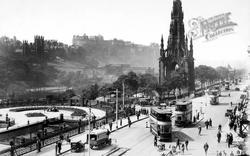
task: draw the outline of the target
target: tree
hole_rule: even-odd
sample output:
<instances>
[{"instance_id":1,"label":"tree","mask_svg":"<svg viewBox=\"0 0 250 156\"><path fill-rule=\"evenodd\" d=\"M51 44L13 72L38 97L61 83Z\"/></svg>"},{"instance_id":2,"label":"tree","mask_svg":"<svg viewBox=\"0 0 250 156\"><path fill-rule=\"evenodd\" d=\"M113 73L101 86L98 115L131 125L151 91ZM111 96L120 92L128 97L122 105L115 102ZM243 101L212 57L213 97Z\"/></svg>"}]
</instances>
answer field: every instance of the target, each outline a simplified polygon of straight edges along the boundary
<instances>
[{"instance_id":1,"label":"tree","mask_svg":"<svg viewBox=\"0 0 250 156\"><path fill-rule=\"evenodd\" d=\"M139 82L138 77L135 72L130 72L126 75L123 75L119 76L117 80L113 83L113 88L115 88L119 90L122 90L122 86L124 82L125 85L126 93L129 94L131 94L136 93L139 87Z\"/></svg>"},{"instance_id":2,"label":"tree","mask_svg":"<svg viewBox=\"0 0 250 156\"><path fill-rule=\"evenodd\" d=\"M99 88L97 84L96 84L89 86L86 88L82 90L83 97L88 100L95 100L97 98L99 94L98 89Z\"/></svg>"},{"instance_id":3,"label":"tree","mask_svg":"<svg viewBox=\"0 0 250 156\"><path fill-rule=\"evenodd\" d=\"M221 66L220 66L216 68L217 73L219 74L220 79L225 80L223 79L228 79L229 75L229 71L228 68Z\"/></svg>"},{"instance_id":4,"label":"tree","mask_svg":"<svg viewBox=\"0 0 250 156\"><path fill-rule=\"evenodd\" d=\"M147 74L142 74L138 75L139 80L138 84L139 82L138 92L142 92L147 95L152 96L152 94L153 96L152 91L156 89L157 79L156 77L150 74L146 73Z\"/></svg>"},{"instance_id":5,"label":"tree","mask_svg":"<svg viewBox=\"0 0 250 156\"><path fill-rule=\"evenodd\" d=\"M203 83L204 84L206 82L211 82L215 80L218 80L219 79L219 75L217 71L213 68L209 66L203 65L199 65L199 66L195 68L195 73L196 79L198 79L201 83L201 88Z\"/></svg>"},{"instance_id":6,"label":"tree","mask_svg":"<svg viewBox=\"0 0 250 156\"><path fill-rule=\"evenodd\" d=\"M104 101L105 101L106 95L109 94L109 93L112 89L111 90L112 86L111 84L104 84L104 85L100 87L98 91L100 96L103 96L104 97Z\"/></svg>"}]
</instances>

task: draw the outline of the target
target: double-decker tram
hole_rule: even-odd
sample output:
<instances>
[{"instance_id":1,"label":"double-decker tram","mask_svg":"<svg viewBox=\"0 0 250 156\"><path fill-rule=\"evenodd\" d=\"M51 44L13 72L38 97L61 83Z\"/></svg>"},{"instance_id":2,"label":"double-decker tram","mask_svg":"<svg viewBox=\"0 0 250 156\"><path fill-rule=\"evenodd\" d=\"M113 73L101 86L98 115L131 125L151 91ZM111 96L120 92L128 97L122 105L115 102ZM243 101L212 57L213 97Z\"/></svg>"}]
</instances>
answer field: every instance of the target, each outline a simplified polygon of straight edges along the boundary
<instances>
[{"instance_id":1,"label":"double-decker tram","mask_svg":"<svg viewBox=\"0 0 250 156\"><path fill-rule=\"evenodd\" d=\"M157 136L160 140L171 140L172 136L172 120L171 115L172 117L172 111L169 109L165 107L152 107L150 111L150 131L153 135Z\"/></svg>"},{"instance_id":2,"label":"double-decker tram","mask_svg":"<svg viewBox=\"0 0 250 156\"><path fill-rule=\"evenodd\" d=\"M192 123L192 102L190 101L179 101L176 103L175 114L175 125L178 126L185 126Z\"/></svg>"}]
</instances>

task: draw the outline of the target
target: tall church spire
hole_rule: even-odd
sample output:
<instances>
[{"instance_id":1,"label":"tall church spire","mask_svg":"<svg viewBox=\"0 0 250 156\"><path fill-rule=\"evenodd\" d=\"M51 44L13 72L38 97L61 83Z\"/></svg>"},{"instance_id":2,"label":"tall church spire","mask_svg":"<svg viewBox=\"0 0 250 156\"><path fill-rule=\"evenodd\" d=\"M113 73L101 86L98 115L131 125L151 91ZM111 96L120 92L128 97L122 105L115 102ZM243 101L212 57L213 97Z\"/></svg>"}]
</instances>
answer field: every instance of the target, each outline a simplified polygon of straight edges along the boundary
<instances>
[{"instance_id":1,"label":"tall church spire","mask_svg":"<svg viewBox=\"0 0 250 156\"><path fill-rule=\"evenodd\" d=\"M161 37L161 49L164 49L164 43L163 34Z\"/></svg>"},{"instance_id":2,"label":"tall church spire","mask_svg":"<svg viewBox=\"0 0 250 156\"><path fill-rule=\"evenodd\" d=\"M192 38L191 36L190 45L190 52L189 52L191 57L193 57L193 43Z\"/></svg>"},{"instance_id":3,"label":"tall church spire","mask_svg":"<svg viewBox=\"0 0 250 156\"><path fill-rule=\"evenodd\" d=\"M167 49L173 49L171 50L172 52L170 53L174 53L174 49L176 48L180 49L185 47L185 33L183 20L184 16L182 9L182 4L180 0L173 0L173 6L171 14L171 19L170 28L169 32L168 45ZM183 56L183 54L185 52L181 52L182 54L179 56Z\"/></svg>"},{"instance_id":4,"label":"tall church spire","mask_svg":"<svg viewBox=\"0 0 250 156\"><path fill-rule=\"evenodd\" d=\"M163 57L165 56L164 51L165 51L164 48L164 41L163 36L162 34L161 39L160 52L160 56Z\"/></svg>"}]
</instances>

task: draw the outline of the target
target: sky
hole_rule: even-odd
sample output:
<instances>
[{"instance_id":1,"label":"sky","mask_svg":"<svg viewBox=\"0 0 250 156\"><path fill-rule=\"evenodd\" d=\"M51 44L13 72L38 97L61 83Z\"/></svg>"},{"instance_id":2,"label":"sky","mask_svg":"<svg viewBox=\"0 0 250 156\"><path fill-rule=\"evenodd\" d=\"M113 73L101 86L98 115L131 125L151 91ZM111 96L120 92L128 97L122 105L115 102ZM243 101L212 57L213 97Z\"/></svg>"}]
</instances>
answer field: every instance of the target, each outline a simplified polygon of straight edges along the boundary
<instances>
[{"instance_id":1,"label":"sky","mask_svg":"<svg viewBox=\"0 0 250 156\"><path fill-rule=\"evenodd\" d=\"M111 39L115 38L133 42L139 44L149 45L151 43L159 43L162 33L166 43L169 32L170 18L173 2L173 0L0 0L0 36L7 36L11 37L15 36L20 40L26 40L33 41L34 35L42 35L47 39L56 39L68 44L72 44L72 39L73 35L82 35L85 33L88 35L96 35L100 34L104 36L104 39ZM182 0L182 4L184 15L185 30L187 34L189 30L188 21L193 18L202 17L206 19L223 13L230 12L232 13L230 17L233 22L237 23L233 33L228 35L220 36L216 39L211 41L207 41L203 38L197 39L193 41L194 49L195 66L202 64L213 66L213 67L230 64L234 67L250 67L250 59L247 54L247 48L250 43L250 0Z\"/></svg>"}]
</instances>

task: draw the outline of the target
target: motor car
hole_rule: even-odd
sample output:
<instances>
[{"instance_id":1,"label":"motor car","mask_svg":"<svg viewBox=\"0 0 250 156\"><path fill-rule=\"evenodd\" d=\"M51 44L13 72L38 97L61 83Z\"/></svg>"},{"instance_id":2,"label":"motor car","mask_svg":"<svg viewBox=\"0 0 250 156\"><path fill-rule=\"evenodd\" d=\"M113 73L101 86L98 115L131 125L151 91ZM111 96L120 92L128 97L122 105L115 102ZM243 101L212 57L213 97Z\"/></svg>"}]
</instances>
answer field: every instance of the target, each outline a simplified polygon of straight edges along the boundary
<instances>
[{"instance_id":1,"label":"motor car","mask_svg":"<svg viewBox=\"0 0 250 156\"><path fill-rule=\"evenodd\" d=\"M235 91L239 91L241 90L237 87L236 86Z\"/></svg>"},{"instance_id":2,"label":"motor car","mask_svg":"<svg viewBox=\"0 0 250 156\"><path fill-rule=\"evenodd\" d=\"M99 149L108 145L111 145L111 138L109 138L109 131L106 129L99 129L92 131L90 134L90 148L93 149Z\"/></svg>"},{"instance_id":3,"label":"motor car","mask_svg":"<svg viewBox=\"0 0 250 156\"><path fill-rule=\"evenodd\" d=\"M169 104L171 106L175 106L176 105L176 101L174 100L172 101L170 101Z\"/></svg>"},{"instance_id":4,"label":"motor car","mask_svg":"<svg viewBox=\"0 0 250 156\"><path fill-rule=\"evenodd\" d=\"M83 143L80 141L78 142L71 142L71 152L76 152L74 153L82 152L85 148L85 143Z\"/></svg>"},{"instance_id":5,"label":"motor car","mask_svg":"<svg viewBox=\"0 0 250 156\"><path fill-rule=\"evenodd\" d=\"M199 97L204 95L205 94L204 91L199 91L194 93L195 97Z\"/></svg>"},{"instance_id":6,"label":"motor car","mask_svg":"<svg viewBox=\"0 0 250 156\"><path fill-rule=\"evenodd\" d=\"M232 108L228 108L226 111L225 116L227 117L233 114L233 109Z\"/></svg>"}]
</instances>

